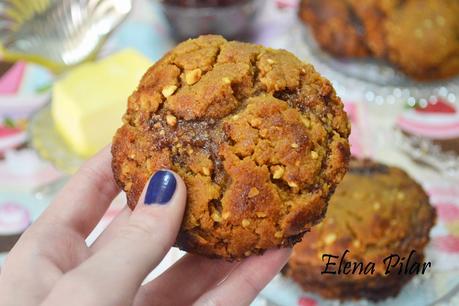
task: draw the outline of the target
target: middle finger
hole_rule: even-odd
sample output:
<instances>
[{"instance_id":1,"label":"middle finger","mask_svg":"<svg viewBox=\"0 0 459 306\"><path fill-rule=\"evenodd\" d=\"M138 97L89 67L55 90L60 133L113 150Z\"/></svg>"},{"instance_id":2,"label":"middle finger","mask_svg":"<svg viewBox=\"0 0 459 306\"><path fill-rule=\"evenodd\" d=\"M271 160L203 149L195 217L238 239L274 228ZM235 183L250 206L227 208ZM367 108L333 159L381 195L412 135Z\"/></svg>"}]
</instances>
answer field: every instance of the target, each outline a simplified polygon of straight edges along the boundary
<instances>
[{"instance_id":1,"label":"middle finger","mask_svg":"<svg viewBox=\"0 0 459 306\"><path fill-rule=\"evenodd\" d=\"M240 263L236 262L231 263L218 259L211 259L196 255L191 254L187 254L156 279L142 286L139 290L134 301L134 306L171 305L189 305L199 298L202 294L216 285L226 277Z\"/></svg>"}]
</instances>

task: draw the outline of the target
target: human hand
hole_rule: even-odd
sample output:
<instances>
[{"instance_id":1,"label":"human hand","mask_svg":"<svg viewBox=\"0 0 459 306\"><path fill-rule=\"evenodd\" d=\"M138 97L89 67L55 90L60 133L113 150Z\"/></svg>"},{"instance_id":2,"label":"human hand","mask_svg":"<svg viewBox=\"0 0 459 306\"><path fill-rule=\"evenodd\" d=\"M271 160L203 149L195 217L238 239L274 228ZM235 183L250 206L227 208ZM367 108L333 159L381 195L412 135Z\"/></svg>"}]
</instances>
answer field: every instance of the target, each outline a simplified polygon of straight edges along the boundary
<instances>
[{"instance_id":1,"label":"human hand","mask_svg":"<svg viewBox=\"0 0 459 306\"><path fill-rule=\"evenodd\" d=\"M82 167L71 179L44 213L22 236L6 259L0 274L0 306L35 305L57 306L66 305L91 305L104 306L133 305L137 306L166 305L247 305L284 265L290 253L289 249L272 250L261 256L253 256L240 262L233 263L187 254L159 277L143 285L143 281L148 274L161 260L174 243L182 220L186 199L186 187L179 176L169 171L159 171L148 182L134 211L126 206L91 246L86 246L85 239L97 224L114 198L119 192L111 171L111 155L107 147Z\"/></svg>"}]
</instances>

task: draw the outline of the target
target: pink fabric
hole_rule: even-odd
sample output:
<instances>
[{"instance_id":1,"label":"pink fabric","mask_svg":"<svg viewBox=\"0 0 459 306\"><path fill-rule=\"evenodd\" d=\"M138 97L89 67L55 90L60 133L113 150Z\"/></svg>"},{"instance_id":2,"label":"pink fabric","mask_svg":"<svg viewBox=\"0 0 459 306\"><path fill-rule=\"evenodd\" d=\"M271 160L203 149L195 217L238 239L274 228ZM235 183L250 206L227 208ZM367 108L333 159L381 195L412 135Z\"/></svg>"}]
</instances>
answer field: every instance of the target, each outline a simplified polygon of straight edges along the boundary
<instances>
[{"instance_id":1,"label":"pink fabric","mask_svg":"<svg viewBox=\"0 0 459 306\"><path fill-rule=\"evenodd\" d=\"M445 221L445 222L449 222L457 220L459 220L459 207L455 205L451 204L435 204L439 218Z\"/></svg>"},{"instance_id":2,"label":"pink fabric","mask_svg":"<svg viewBox=\"0 0 459 306\"><path fill-rule=\"evenodd\" d=\"M444 235L446 236L435 237L433 240L433 244L439 249L447 253L458 253L459 251L459 237L451 235Z\"/></svg>"},{"instance_id":3,"label":"pink fabric","mask_svg":"<svg viewBox=\"0 0 459 306\"><path fill-rule=\"evenodd\" d=\"M308 297L301 297L298 301L298 306L318 306L317 301L312 298Z\"/></svg>"},{"instance_id":4,"label":"pink fabric","mask_svg":"<svg viewBox=\"0 0 459 306\"><path fill-rule=\"evenodd\" d=\"M0 94L13 94L17 92L21 83L23 77L26 64L23 62L18 62L9 69L0 79Z\"/></svg>"}]
</instances>

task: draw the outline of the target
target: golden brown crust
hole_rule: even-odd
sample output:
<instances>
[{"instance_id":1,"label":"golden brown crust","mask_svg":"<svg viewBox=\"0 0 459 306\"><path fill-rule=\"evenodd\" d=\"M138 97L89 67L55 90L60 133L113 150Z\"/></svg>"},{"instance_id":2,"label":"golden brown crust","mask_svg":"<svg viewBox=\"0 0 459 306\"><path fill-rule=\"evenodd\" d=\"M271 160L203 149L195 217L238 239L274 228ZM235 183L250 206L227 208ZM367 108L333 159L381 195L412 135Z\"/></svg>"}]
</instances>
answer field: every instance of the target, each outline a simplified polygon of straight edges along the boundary
<instances>
[{"instance_id":1,"label":"golden brown crust","mask_svg":"<svg viewBox=\"0 0 459 306\"><path fill-rule=\"evenodd\" d=\"M299 17L310 26L316 40L321 47L337 57L364 57L370 55L370 51L365 41L365 33L362 22L358 17L350 6L347 0L330 0L326 1L320 0L304 0L300 2Z\"/></svg>"},{"instance_id":2,"label":"golden brown crust","mask_svg":"<svg viewBox=\"0 0 459 306\"><path fill-rule=\"evenodd\" d=\"M261 46L237 42L228 42L219 36L203 36L181 43L147 71L138 88L129 99L124 124L115 135L112 146L114 175L118 183L127 193L129 207L134 208L148 178L158 169L169 168L180 174L187 185L188 195L186 212L176 244L183 250L213 257L236 259L253 254L259 254L268 248L292 245L306 231L323 217L329 197L345 173L349 156L349 124L341 102L328 81L324 79L309 65L303 63L287 51L267 49Z\"/></svg>"},{"instance_id":3,"label":"golden brown crust","mask_svg":"<svg viewBox=\"0 0 459 306\"><path fill-rule=\"evenodd\" d=\"M328 298L350 299L363 298L378 300L397 294L404 284L413 276L395 274L384 275L385 267L382 262L385 257L394 254L407 257L412 249L416 251L418 261L422 260L424 248L429 239L429 232L435 222L435 211L422 187L413 180L401 169L380 164L367 160L352 160L348 173L339 186L331 199L326 218L302 239L304 240L295 246L285 272L307 290L316 292ZM334 275L320 273L324 267L321 254L342 255L347 248L350 252L346 258L351 261L375 262L375 273L366 275L362 274Z\"/></svg>"},{"instance_id":4,"label":"golden brown crust","mask_svg":"<svg viewBox=\"0 0 459 306\"><path fill-rule=\"evenodd\" d=\"M459 3L455 0L334 0L327 1L313 0L302 0L299 13L302 20L310 26L317 41L323 49L338 57L356 57L369 56L388 60L397 66L406 74L418 80L432 80L452 77L459 73L459 21L457 17L459 13Z\"/></svg>"},{"instance_id":5,"label":"golden brown crust","mask_svg":"<svg viewBox=\"0 0 459 306\"><path fill-rule=\"evenodd\" d=\"M378 58L383 58L387 57L386 34L384 23L387 17L395 10L407 0L345 0L349 2L350 8L361 22L364 34L364 43L370 51L371 55Z\"/></svg>"},{"instance_id":6,"label":"golden brown crust","mask_svg":"<svg viewBox=\"0 0 459 306\"><path fill-rule=\"evenodd\" d=\"M422 0L417 1L410 1L392 14L385 24L385 30L387 34L387 43L389 51L389 59L408 75L421 80L432 80L451 77L459 73L459 2L455 0Z\"/></svg>"}]
</instances>

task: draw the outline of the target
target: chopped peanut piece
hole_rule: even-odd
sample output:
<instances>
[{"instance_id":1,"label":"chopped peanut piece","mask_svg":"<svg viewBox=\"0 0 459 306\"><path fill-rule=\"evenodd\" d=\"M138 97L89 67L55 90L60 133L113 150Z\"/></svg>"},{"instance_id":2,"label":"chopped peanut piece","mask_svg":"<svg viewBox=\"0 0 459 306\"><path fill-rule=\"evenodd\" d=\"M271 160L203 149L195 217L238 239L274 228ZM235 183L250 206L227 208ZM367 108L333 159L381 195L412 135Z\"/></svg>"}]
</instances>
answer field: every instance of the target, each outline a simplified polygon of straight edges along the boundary
<instances>
[{"instance_id":1,"label":"chopped peanut piece","mask_svg":"<svg viewBox=\"0 0 459 306\"><path fill-rule=\"evenodd\" d=\"M267 215L267 213L263 212L257 212L255 213L257 217L261 218L265 218Z\"/></svg>"},{"instance_id":2,"label":"chopped peanut piece","mask_svg":"<svg viewBox=\"0 0 459 306\"><path fill-rule=\"evenodd\" d=\"M222 217L218 212L214 212L214 214L213 212L211 216L212 220L214 220L216 222L220 222L222 221Z\"/></svg>"},{"instance_id":3,"label":"chopped peanut piece","mask_svg":"<svg viewBox=\"0 0 459 306\"><path fill-rule=\"evenodd\" d=\"M166 121L168 125L173 126L175 126L177 122L177 118L173 115L167 115L166 117Z\"/></svg>"},{"instance_id":4,"label":"chopped peanut piece","mask_svg":"<svg viewBox=\"0 0 459 306\"><path fill-rule=\"evenodd\" d=\"M255 187L252 187L249 192L248 195L249 198L252 198L258 195L259 194L259 190Z\"/></svg>"},{"instance_id":5,"label":"chopped peanut piece","mask_svg":"<svg viewBox=\"0 0 459 306\"><path fill-rule=\"evenodd\" d=\"M329 234L325 237L324 241L326 245L330 245L337 239L337 235L335 233L331 233Z\"/></svg>"},{"instance_id":6,"label":"chopped peanut piece","mask_svg":"<svg viewBox=\"0 0 459 306\"><path fill-rule=\"evenodd\" d=\"M197 68L197 69L192 70L185 73L185 80L188 85L192 85L199 81L201 79L202 73L201 69Z\"/></svg>"},{"instance_id":7,"label":"chopped peanut piece","mask_svg":"<svg viewBox=\"0 0 459 306\"><path fill-rule=\"evenodd\" d=\"M317 152L315 151L311 151L311 158L313 159L317 159L319 156Z\"/></svg>"},{"instance_id":8,"label":"chopped peanut piece","mask_svg":"<svg viewBox=\"0 0 459 306\"><path fill-rule=\"evenodd\" d=\"M291 147L295 149L299 147L300 146L296 143L292 143L291 146Z\"/></svg>"},{"instance_id":9,"label":"chopped peanut piece","mask_svg":"<svg viewBox=\"0 0 459 306\"><path fill-rule=\"evenodd\" d=\"M288 182L288 186L292 187L293 188L297 188L298 186L299 185L294 182L290 182L292 181Z\"/></svg>"},{"instance_id":10,"label":"chopped peanut piece","mask_svg":"<svg viewBox=\"0 0 459 306\"><path fill-rule=\"evenodd\" d=\"M173 85L169 85L165 87L162 90L162 92L163 96L167 98L168 97L174 94L177 89L177 86Z\"/></svg>"},{"instance_id":11,"label":"chopped peanut piece","mask_svg":"<svg viewBox=\"0 0 459 306\"><path fill-rule=\"evenodd\" d=\"M273 172L273 178L275 179L279 179L283 176L284 172L285 172L284 167L280 166L275 166L272 168Z\"/></svg>"},{"instance_id":12,"label":"chopped peanut piece","mask_svg":"<svg viewBox=\"0 0 459 306\"><path fill-rule=\"evenodd\" d=\"M249 222L251 221L247 219L243 219L242 222L242 226L245 228L249 226L251 222Z\"/></svg>"},{"instance_id":13,"label":"chopped peanut piece","mask_svg":"<svg viewBox=\"0 0 459 306\"><path fill-rule=\"evenodd\" d=\"M208 167L204 167L203 166L202 171L204 175L209 176L210 174L210 169Z\"/></svg>"}]
</instances>

